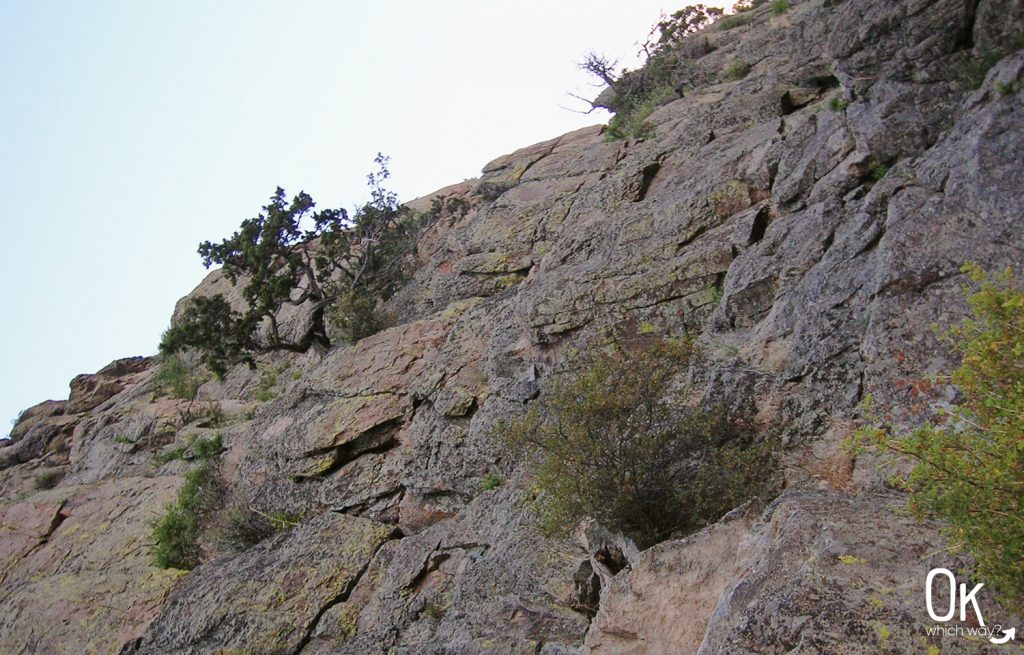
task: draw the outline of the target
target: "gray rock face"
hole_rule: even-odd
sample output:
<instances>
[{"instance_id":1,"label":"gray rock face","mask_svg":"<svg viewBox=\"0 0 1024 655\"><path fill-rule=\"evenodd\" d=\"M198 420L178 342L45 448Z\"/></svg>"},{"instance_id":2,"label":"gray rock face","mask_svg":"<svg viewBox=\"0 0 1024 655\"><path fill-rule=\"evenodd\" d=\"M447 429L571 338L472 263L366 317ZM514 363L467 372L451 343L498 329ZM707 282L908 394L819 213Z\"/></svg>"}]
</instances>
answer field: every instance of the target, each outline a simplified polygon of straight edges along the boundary
<instances>
[{"instance_id":1,"label":"gray rock face","mask_svg":"<svg viewBox=\"0 0 1024 655\"><path fill-rule=\"evenodd\" d=\"M933 625L924 605L924 581L931 567L956 567L964 562L935 547L942 541L934 527L919 525L899 510L900 498L889 495L841 495L830 492L794 492L777 499L759 519L748 511L726 517L721 523L684 540L666 542L645 551L631 569L619 575L608 588L586 642L591 653L651 653L684 652L702 655L794 652L807 653L927 653L931 647L962 653L998 652L983 640L947 640L927 634L925 627ZM1019 619L1002 610L984 591L978 601L989 624L1013 625Z\"/></svg>"},{"instance_id":2,"label":"gray rock face","mask_svg":"<svg viewBox=\"0 0 1024 655\"><path fill-rule=\"evenodd\" d=\"M364 572L370 560L382 543L392 536L392 530L368 520L329 512L297 527L290 533L272 538L237 556L226 556L208 563L196 570L176 587L163 611L144 636L125 649L125 653L201 653L226 649L244 652L293 652L304 645L317 621L327 608L346 599Z\"/></svg>"},{"instance_id":3,"label":"gray rock face","mask_svg":"<svg viewBox=\"0 0 1024 655\"><path fill-rule=\"evenodd\" d=\"M682 52L678 98L653 112L654 137L607 143L600 127L587 128L508 154L484 166L482 177L437 192L469 203L467 211L439 215L420 243L415 278L389 302L399 324L350 346L263 358L255 371L241 365L202 387L195 403L170 398L154 385L154 361L122 360L95 375L76 378L70 400L45 403L27 411L0 454L3 629L15 650L264 653L765 653L986 652L964 640L928 640L920 590L928 566L958 566L935 529L895 512L881 472L841 450L866 393L900 422L921 421L912 382L954 364L930 325L953 323L965 314L959 267L971 259L993 269L1019 263L1024 243L1023 21L1019 2L1000 0L804 0L780 16L763 6L741 27L707 29ZM708 357L687 376L704 397L752 415L758 428L782 434L787 491L767 508L743 507L698 534L641 551L592 523L564 540L541 537L532 522L530 482L492 435L500 420L520 416L571 352L613 334L623 339L695 333ZM148 525L187 468L190 440L220 434L225 447L220 469L238 499L257 508L306 511L301 525L243 552L212 559L186 575L156 575L147 556ZM118 556L121 592L95 582L96 564ZM192 293L242 298L217 271ZM48 623L68 607L94 612L74 630ZM67 511L95 522L89 539L73 540ZM280 317L285 330L301 331L308 307ZM751 66L745 78L729 81L724 71L737 60ZM154 463L155 454L177 452L182 459ZM151 504L116 514L117 505ZM409 204L424 211L433 196Z\"/></svg>"}]
</instances>

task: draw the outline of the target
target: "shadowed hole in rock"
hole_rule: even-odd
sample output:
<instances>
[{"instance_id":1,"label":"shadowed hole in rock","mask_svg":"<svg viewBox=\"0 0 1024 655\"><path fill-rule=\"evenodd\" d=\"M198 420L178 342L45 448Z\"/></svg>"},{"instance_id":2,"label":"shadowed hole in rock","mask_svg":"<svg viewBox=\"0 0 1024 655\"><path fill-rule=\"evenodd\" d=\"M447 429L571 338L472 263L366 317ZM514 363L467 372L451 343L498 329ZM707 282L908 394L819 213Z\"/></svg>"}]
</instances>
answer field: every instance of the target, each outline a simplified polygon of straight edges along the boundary
<instances>
[{"instance_id":1,"label":"shadowed hole in rock","mask_svg":"<svg viewBox=\"0 0 1024 655\"><path fill-rule=\"evenodd\" d=\"M637 202L644 200L651 184L660 169L660 163L654 162L644 167L641 173L641 178L639 188L635 200Z\"/></svg>"},{"instance_id":2,"label":"shadowed hole in rock","mask_svg":"<svg viewBox=\"0 0 1024 655\"><path fill-rule=\"evenodd\" d=\"M748 245L752 245L757 243L764 238L766 230L770 221L770 212L769 207L765 204L756 214L752 223L750 233L748 239Z\"/></svg>"},{"instance_id":3,"label":"shadowed hole in rock","mask_svg":"<svg viewBox=\"0 0 1024 655\"><path fill-rule=\"evenodd\" d=\"M583 560L573 577L575 592L572 608L592 619L598 612L600 600L601 582L600 578L594 570L589 560Z\"/></svg>"}]
</instances>

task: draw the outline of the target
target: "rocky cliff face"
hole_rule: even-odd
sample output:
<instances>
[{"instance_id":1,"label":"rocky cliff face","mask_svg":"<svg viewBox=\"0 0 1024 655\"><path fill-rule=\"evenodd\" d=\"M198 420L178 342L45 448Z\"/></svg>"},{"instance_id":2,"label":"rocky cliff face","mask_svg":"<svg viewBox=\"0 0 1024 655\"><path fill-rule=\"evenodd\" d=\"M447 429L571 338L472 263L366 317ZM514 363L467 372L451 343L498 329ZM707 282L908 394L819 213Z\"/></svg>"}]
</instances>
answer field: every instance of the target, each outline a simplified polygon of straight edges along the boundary
<instances>
[{"instance_id":1,"label":"rocky cliff face","mask_svg":"<svg viewBox=\"0 0 1024 655\"><path fill-rule=\"evenodd\" d=\"M726 30L714 27L691 39L690 77L679 98L654 112L655 137L608 143L595 126L517 151L484 166L482 177L437 192L468 201L469 211L442 213L420 245L418 274L391 303L400 324L347 348L276 357L204 385L194 406L156 393L153 359L127 359L73 381L70 399L28 409L0 454L0 651L15 653L819 653L1002 652L984 642L926 636L923 580L930 567L959 565L934 528L905 517L870 459L854 460L840 448L867 393L898 419L913 422L921 404L912 381L952 365L930 325L956 322L965 312L958 268L969 259L993 268L1021 263L1024 207L1024 10L1016 0L805 0L781 15L755 9L752 22ZM691 378L706 398L752 413L760 427L783 435L786 490L768 507L741 506L712 527L640 552L592 524L566 540L541 537L526 508L531 483L488 434L499 419L518 416L570 351L608 335L696 333L708 357ZM241 552L220 554L187 573L153 567L149 525L179 488L187 460L154 464L154 456L216 432L226 447L222 469L236 496L256 505L305 511L299 525ZM985 596L986 620L1013 626L1012 612ZM751 66L745 77L728 82L724 71L737 59ZM193 294L228 288L216 271ZM507 481L484 491L487 474ZM284 318L300 326L302 311Z\"/></svg>"}]
</instances>

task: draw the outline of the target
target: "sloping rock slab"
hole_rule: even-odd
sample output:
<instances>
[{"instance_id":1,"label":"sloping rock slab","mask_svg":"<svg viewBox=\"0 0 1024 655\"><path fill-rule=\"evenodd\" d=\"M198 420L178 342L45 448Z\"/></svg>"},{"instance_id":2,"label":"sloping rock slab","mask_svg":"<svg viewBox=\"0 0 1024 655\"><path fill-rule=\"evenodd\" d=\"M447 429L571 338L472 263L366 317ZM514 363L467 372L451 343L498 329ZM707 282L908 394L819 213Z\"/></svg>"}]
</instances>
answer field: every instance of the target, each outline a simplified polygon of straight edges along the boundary
<instances>
[{"instance_id":1,"label":"sloping rock slab","mask_svg":"<svg viewBox=\"0 0 1024 655\"><path fill-rule=\"evenodd\" d=\"M116 653L126 643L138 637L157 613L173 583L181 573L152 567L148 544L150 523L165 503L172 499L179 479L168 477L152 478L128 478L100 485L63 488L35 495L30 501L0 509L0 552L5 575L0 600L0 653Z\"/></svg>"},{"instance_id":2,"label":"sloping rock slab","mask_svg":"<svg viewBox=\"0 0 1024 655\"><path fill-rule=\"evenodd\" d=\"M784 494L746 533L747 519L740 517L719 523L689 538L663 544L644 552L633 568L618 574L606 591L586 642L593 654L695 653L703 655L890 653L996 653L998 649L984 640L955 636L930 636L925 629L936 625L927 614L924 595L925 578L932 568L943 567L959 573L968 562L949 552L934 525L921 524L900 510L902 498L895 495L848 496L840 493L803 491ZM1020 625L985 590L977 597L987 625ZM959 580L973 587L966 574Z\"/></svg>"},{"instance_id":3,"label":"sloping rock slab","mask_svg":"<svg viewBox=\"0 0 1024 655\"><path fill-rule=\"evenodd\" d=\"M231 652L258 653L296 652L308 640L308 635L323 612L331 606L346 599L380 545L391 536L392 529L370 520L333 513L326 513L293 529L289 533L269 539L247 551L215 560L200 567L183 580L147 633L125 652L146 654Z\"/></svg>"}]
</instances>

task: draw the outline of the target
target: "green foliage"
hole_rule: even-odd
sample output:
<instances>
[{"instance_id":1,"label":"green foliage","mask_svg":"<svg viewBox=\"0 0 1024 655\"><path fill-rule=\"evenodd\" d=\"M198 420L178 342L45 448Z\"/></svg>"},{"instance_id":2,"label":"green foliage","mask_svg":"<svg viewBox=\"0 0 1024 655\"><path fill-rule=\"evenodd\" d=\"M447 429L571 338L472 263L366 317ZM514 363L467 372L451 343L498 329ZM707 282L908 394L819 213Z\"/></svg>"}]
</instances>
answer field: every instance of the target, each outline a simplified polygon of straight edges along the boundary
<instances>
[{"instance_id":1,"label":"green foliage","mask_svg":"<svg viewBox=\"0 0 1024 655\"><path fill-rule=\"evenodd\" d=\"M159 468L171 461L183 459L187 448L182 446L160 452L155 455L152 460L153 467Z\"/></svg>"},{"instance_id":2,"label":"green foliage","mask_svg":"<svg viewBox=\"0 0 1024 655\"><path fill-rule=\"evenodd\" d=\"M175 398L191 401L195 400L199 388L209 379L190 368L178 354L161 354L159 358L159 368L154 378L159 389Z\"/></svg>"},{"instance_id":3,"label":"green foliage","mask_svg":"<svg viewBox=\"0 0 1024 655\"><path fill-rule=\"evenodd\" d=\"M684 7L668 16L663 15L661 19L651 30L645 43L642 47L649 59L674 49L689 35L697 32L709 26L724 15L724 11L716 7L708 7L702 4L697 4Z\"/></svg>"},{"instance_id":4,"label":"green foliage","mask_svg":"<svg viewBox=\"0 0 1024 655\"><path fill-rule=\"evenodd\" d=\"M835 112L844 111L848 106L848 101L840 95L834 95L829 100L827 104L828 109Z\"/></svg>"},{"instance_id":5,"label":"green foliage","mask_svg":"<svg viewBox=\"0 0 1024 655\"><path fill-rule=\"evenodd\" d=\"M354 343L364 338L372 335L391 325L390 317L383 313L374 299L349 291L339 293L337 300L329 309L328 320L345 342Z\"/></svg>"},{"instance_id":6,"label":"green foliage","mask_svg":"<svg viewBox=\"0 0 1024 655\"><path fill-rule=\"evenodd\" d=\"M425 602L422 613L435 621L439 621L444 618L448 611L449 607L445 604L436 600L429 600Z\"/></svg>"},{"instance_id":7,"label":"green foliage","mask_svg":"<svg viewBox=\"0 0 1024 655\"><path fill-rule=\"evenodd\" d=\"M869 179L876 182L882 180L888 172L888 166L877 160L872 159L868 165L867 174Z\"/></svg>"},{"instance_id":8,"label":"green foliage","mask_svg":"<svg viewBox=\"0 0 1024 655\"><path fill-rule=\"evenodd\" d=\"M675 87L685 63L679 53L679 47L689 35L707 27L725 14L721 9L698 4L689 6L661 19L651 30L642 48L645 59L645 65L636 71L624 71L619 77L614 74L615 63L593 53L589 54L580 67L596 76L613 91L607 106L615 115L611 120L605 135L608 140L627 138L647 138L653 135L654 127L645 120L658 106L679 97Z\"/></svg>"},{"instance_id":9,"label":"green foliage","mask_svg":"<svg viewBox=\"0 0 1024 655\"><path fill-rule=\"evenodd\" d=\"M725 31L751 23L754 19L754 17L750 15L742 13L738 13L724 17L717 21L716 28L721 31Z\"/></svg>"},{"instance_id":10,"label":"green foliage","mask_svg":"<svg viewBox=\"0 0 1024 655\"><path fill-rule=\"evenodd\" d=\"M56 468L42 471L36 475L33 481L33 487L37 490L46 490L51 489L57 486L63 476L62 471Z\"/></svg>"},{"instance_id":11,"label":"green foliage","mask_svg":"<svg viewBox=\"0 0 1024 655\"><path fill-rule=\"evenodd\" d=\"M283 189L278 188L258 216L243 221L238 231L220 243L202 242L198 250L206 267L220 264L231 283L241 286L246 307L244 311L233 309L222 294L193 299L176 322L164 335L160 352L169 355L189 348L198 350L203 364L220 377L231 366L242 361L254 366L257 354L278 350L304 352L311 347L327 348L331 345L325 325L325 309L346 294L354 294L368 303L382 302L393 295L408 275L408 261L423 221L398 203L397 196L382 186L389 176L387 157L377 155L378 172L368 175L371 200L351 216L343 209L316 210L313 199L302 191L289 202ZM312 309L305 332L290 339L281 334L276 315L286 305L298 305L309 302Z\"/></svg>"},{"instance_id":12,"label":"green foliage","mask_svg":"<svg viewBox=\"0 0 1024 655\"><path fill-rule=\"evenodd\" d=\"M856 436L859 444L877 452L910 458L915 464L908 476L896 480L909 494L909 507L919 518L936 517L947 520L946 533L954 545L968 551L977 561L977 575L1014 606L1024 602L1024 439L1024 289L1009 270L991 277L973 263L963 269L979 287L968 298L973 317L951 330L948 337L963 361L950 380L960 389L961 401L944 414L945 421L929 423L907 435L888 425L860 430Z\"/></svg>"},{"instance_id":13,"label":"green foliage","mask_svg":"<svg viewBox=\"0 0 1024 655\"><path fill-rule=\"evenodd\" d=\"M255 398L260 402L268 402L272 400L276 397L275 387L278 381L279 371L273 368L269 368L261 371L260 377Z\"/></svg>"},{"instance_id":14,"label":"green foliage","mask_svg":"<svg viewBox=\"0 0 1024 655\"><path fill-rule=\"evenodd\" d=\"M490 472L483 476L481 486L484 491L490 491L500 487L505 483L502 477Z\"/></svg>"},{"instance_id":15,"label":"green foliage","mask_svg":"<svg viewBox=\"0 0 1024 655\"><path fill-rule=\"evenodd\" d=\"M775 488L771 443L754 441L743 427L717 410L677 407L669 403L670 384L696 355L691 341L664 342L637 352L621 350L583 355L573 366L580 373L557 380L548 394L533 404L523 420L497 426L495 435L533 463L538 495L535 505L543 531L550 533L564 532L585 517L591 517L647 546L671 536L696 530L753 497L767 497Z\"/></svg>"},{"instance_id":16,"label":"green foliage","mask_svg":"<svg viewBox=\"0 0 1024 655\"><path fill-rule=\"evenodd\" d=\"M194 438L186 445L163 451L154 456L152 461L154 466L158 468L171 461L179 460L194 459L205 461L217 456L223 451L222 437L217 434L209 438Z\"/></svg>"},{"instance_id":17,"label":"green foliage","mask_svg":"<svg viewBox=\"0 0 1024 655\"><path fill-rule=\"evenodd\" d=\"M208 460L219 455L224 450L221 435L217 434L210 438L198 438L193 440L189 446L189 450L194 458L201 460Z\"/></svg>"},{"instance_id":18,"label":"green foliage","mask_svg":"<svg viewBox=\"0 0 1024 655\"><path fill-rule=\"evenodd\" d=\"M1024 38L1017 37L1007 39L999 45L986 50L975 50L970 53L970 57L963 62L959 71L961 79L968 88L977 89L981 87L990 69L1004 57L1024 47Z\"/></svg>"},{"instance_id":19,"label":"green foliage","mask_svg":"<svg viewBox=\"0 0 1024 655\"><path fill-rule=\"evenodd\" d=\"M218 541L232 550L239 551L247 549L276 534L289 531L301 521L303 514L299 512L278 510L274 511L263 511L242 502L234 502L219 518Z\"/></svg>"},{"instance_id":20,"label":"green foliage","mask_svg":"<svg viewBox=\"0 0 1024 655\"><path fill-rule=\"evenodd\" d=\"M725 68L725 76L727 80L736 81L746 77L750 70L750 65L742 60L734 60Z\"/></svg>"},{"instance_id":21,"label":"green foliage","mask_svg":"<svg viewBox=\"0 0 1024 655\"><path fill-rule=\"evenodd\" d=\"M790 4L788 0L774 0L771 4L771 13L777 16L781 15L789 11L790 7Z\"/></svg>"},{"instance_id":22,"label":"green foliage","mask_svg":"<svg viewBox=\"0 0 1024 655\"><path fill-rule=\"evenodd\" d=\"M632 99L612 117L605 133L607 140L614 140L628 138L640 139L652 137L655 130L654 126L646 120L657 107L679 97L671 87L663 85L656 88L646 95Z\"/></svg>"},{"instance_id":23,"label":"green foliage","mask_svg":"<svg viewBox=\"0 0 1024 655\"><path fill-rule=\"evenodd\" d=\"M476 193L486 201L493 201L510 189L516 186L517 182L512 180L489 180L481 182L476 189Z\"/></svg>"},{"instance_id":24,"label":"green foliage","mask_svg":"<svg viewBox=\"0 0 1024 655\"><path fill-rule=\"evenodd\" d=\"M993 83L993 88L998 95L1004 97L1013 94L1016 90L1016 85L1003 82L998 80Z\"/></svg>"},{"instance_id":25,"label":"green foliage","mask_svg":"<svg viewBox=\"0 0 1024 655\"><path fill-rule=\"evenodd\" d=\"M222 486L218 477L215 463L207 459L199 460L198 465L186 474L184 483L179 490L176 501L168 504L162 517L152 525L152 535L155 541L153 553L156 564L161 567L189 570L199 564L201 555L200 536L205 518L218 506L223 493Z\"/></svg>"}]
</instances>

